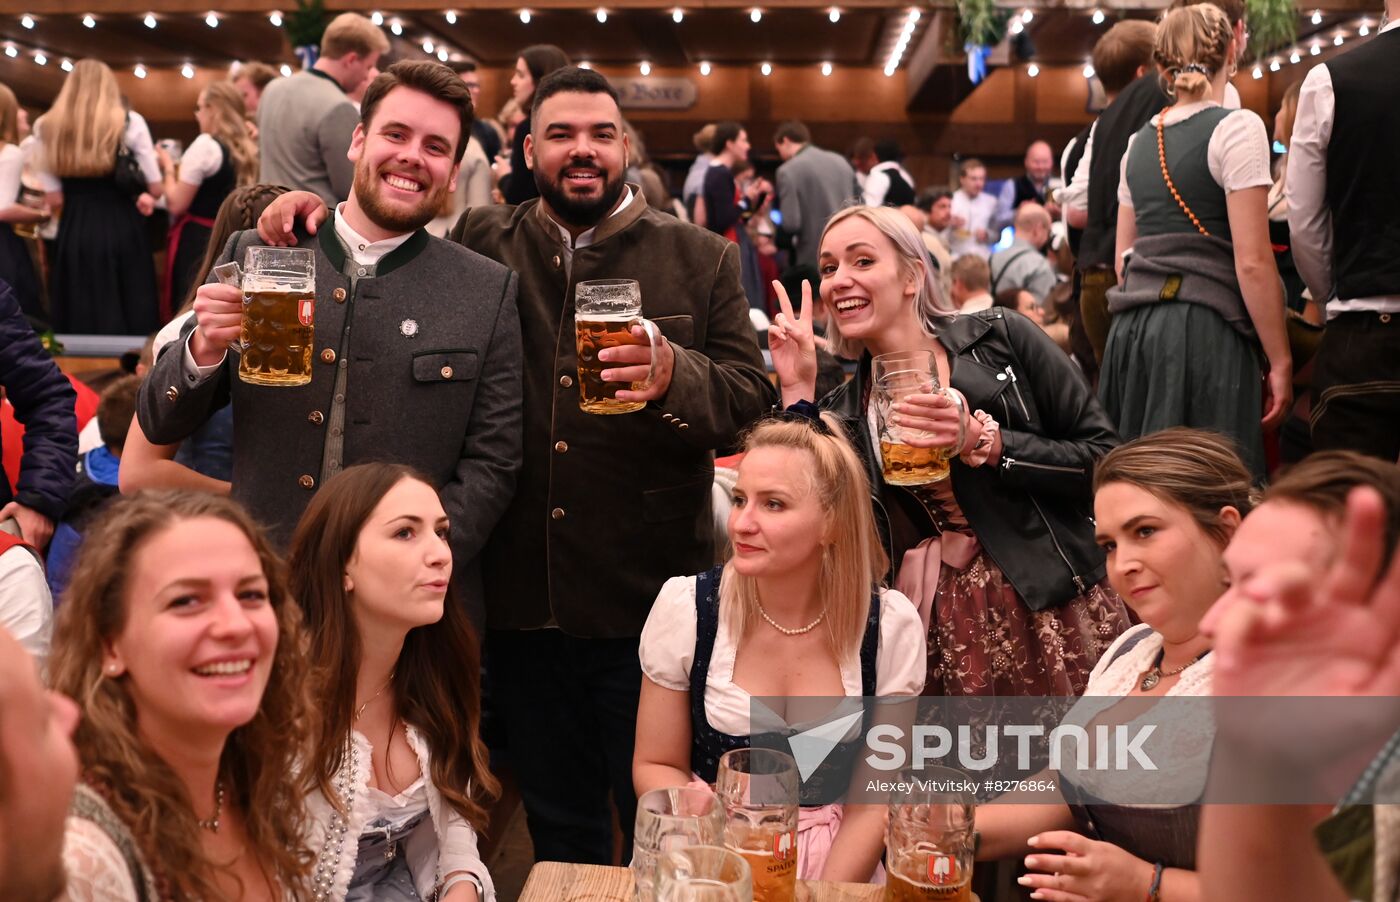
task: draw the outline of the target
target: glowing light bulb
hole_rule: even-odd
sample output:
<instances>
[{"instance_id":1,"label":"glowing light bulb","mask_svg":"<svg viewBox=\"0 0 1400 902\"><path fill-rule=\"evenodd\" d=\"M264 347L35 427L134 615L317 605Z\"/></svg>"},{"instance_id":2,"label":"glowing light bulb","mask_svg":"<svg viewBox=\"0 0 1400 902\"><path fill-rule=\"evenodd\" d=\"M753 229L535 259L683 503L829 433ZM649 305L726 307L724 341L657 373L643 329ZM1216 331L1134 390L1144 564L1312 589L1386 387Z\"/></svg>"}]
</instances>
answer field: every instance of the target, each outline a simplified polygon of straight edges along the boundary
<instances>
[{"instance_id":1,"label":"glowing light bulb","mask_svg":"<svg viewBox=\"0 0 1400 902\"><path fill-rule=\"evenodd\" d=\"M586 61L581 61L579 64L579 68L587 70L591 70L592 66L590 62Z\"/></svg>"},{"instance_id":2,"label":"glowing light bulb","mask_svg":"<svg viewBox=\"0 0 1400 902\"><path fill-rule=\"evenodd\" d=\"M1314 43L1310 49L1310 55L1314 56L1319 55L1321 51L1321 47L1319 43Z\"/></svg>"},{"instance_id":3,"label":"glowing light bulb","mask_svg":"<svg viewBox=\"0 0 1400 902\"><path fill-rule=\"evenodd\" d=\"M1040 74L1040 70L1037 64L1032 63L1027 66L1027 75L1032 78L1036 77Z\"/></svg>"},{"instance_id":4,"label":"glowing light bulb","mask_svg":"<svg viewBox=\"0 0 1400 902\"><path fill-rule=\"evenodd\" d=\"M824 77L828 77L832 74L833 68L831 62L823 62L821 66L821 72Z\"/></svg>"},{"instance_id":5,"label":"glowing light bulb","mask_svg":"<svg viewBox=\"0 0 1400 902\"><path fill-rule=\"evenodd\" d=\"M1032 10L1027 9L1022 12L1021 17L1022 22L1028 24L1033 20L1034 14Z\"/></svg>"},{"instance_id":6,"label":"glowing light bulb","mask_svg":"<svg viewBox=\"0 0 1400 902\"><path fill-rule=\"evenodd\" d=\"M606 10L600 7L595 14L596 20L601 24L606 23L608 19L608 14Z\"/></svg>"},{"instance_id":7,"label":"glowing light bulb","mask_svg":"<svg viewBox=\"0 0 1400 902\"><path fill-rule=\"evenodd\" d=\"M684 19L684 10L677 8L672 11L671 17L673 22L680 25Z\"/></svg>"},{"instance_id":8,"label":"glowing light bulb","mask_svg":"<svg viewBox=\"0 0 1400 902\"><path fill-rule=\"evenodd\" d=\"M772 67L770 63L764 61L760 68L761 74L766 77L771 75Z\"/></svg>"},{"instance_id":9,"label":"glowing light bulb","mask_svg":"<svg viewBox=\"0 0 1400 902\"><path fill-rule=\"evenodd\" d=\"M1269 70L1272 72L1276 72L1280 71L1281 67L1281 63L1279 59L1275 58L1269 62Z\"/></svg>"},{"instance_id":10,"label":"glowing light bulb","mask_svg":"<svg viewBox=\"0 0 1400 902\"><path fill-rule=\"evenodd\" d=\"M450 55L446 47L442 47L440 46L437 51L436 55L439 61L446 63L450 57Z\"/></svg>"},{"instance_id":11,"label":"glowing light bulb","mask_svg":"<svg viewBox=\"0 0 1400 902\"><path fill-rule=\"evenodd\" d=\"M1093 78L1095 73L1094 67L1090 64L1085 64L1082 70L1084 78L1089 79Z\"/></svg>"},{"instance_id":12,"label":"glowing light bulb","mask_svg":"<svg viewBox=\"0 0 1400 902\"><path fill-rule=\"evenodd\" d=\"M10 58L14 58L17 57L18 53L17 49L12 45L7 45L5 48L5 55Z\"/></svg>"},{"instance_id":13,"label":"glowing light bulb","mask_svg":"<svg viewBox=\"0 0 1400 902\"><path fill-rule=\"evenodd\" d=\"M1010 24L1009 29L1012 34L1021 34L1024 30L1024 26L1020 19L1015 19Z\"/></svg>"},{"instance_id":14,"label":"glowing light bulb","mask_svg":"<svg viewBox=\"0 0 1400 902\"><path fill-rule=\"evenodd\" d=\"M1336 46L1342 46L1344 43L1344 35L1340 33L1335 36L1333 43Z\"/></svg>"},{"instance_id":15,"label":"glowing light bulb","mask_svg":"<svg viewBox=\"0 0 1400 902\"><path fill-rule=\"evenodd\" d=\"M211 28L217 28L219 24L219 20L217 16L213 11L207 14L204 21L206 25Z\"/></svg>"},{"instance_id":16,"label":"glowing light bulb","mask_svg":"<svg viewBox=\"0 0 1400 902\"><path fill-rule=\"evenodd\" d=\"M832 7L828 13L828 19L832 24L838 23L841 17L841 12L838 8Z\"/></svg>"},{"instance_id":17,"label":"glowing light bulb","mask_svg":"<svg viewBox=\"0 0 1400 902\"><path fill-rule=\"evenodd\" d=\"M402 25L399 20L396 20L391 23L390 30L393 35L397 36L401 36L403 31Z\"/></svg>"},{"instance_id":18,"label":"glowing light bulb","mask_svg":"<svg viewBox=\"0 0 1400 902\"><path fill-rule=\"evenodd\" d=\"M147 74L146 68L142 65L139 64L134 67L133 73L137 78L142 79L146 78Z\"/></svg>"},{"instance_id":19,"label":"glowing light bulb","mask_svg":"<svg viewBox=\"0 0 1400 902\"><path fill-rule=\"evenodd\" d=\"M382 26L384 22L384 18L382 13L378 11L374 11L370 16L373 25L378 26Z\"/></svg>"},{"instance_id":20,"label":"glowing light bulb","mask_svg":"<svg viewBox=\"0 0 1400 902\"><path fill-rule=\"evenodd\" d=\"M1322 24L1323 18L1321 10L1315 10L1311 17L1311 23L1316 26Z\"/></svg>"},{"instance_id":21,"label":"glowing light bulb","mask_svg":"<svg viewBox=\"0 0 1400 902\"><path fill-rule=\"evenodd\" d=\"M522 24L530 24L532 17L530 10L521 10L519 14L519 18Z\"/></svg>"},{"instance_id":22,"label":"glowing light bulb","mask_svg":"<svg viewBox=\"0 0 1400 902\"><path fill-rule=\"evenodd\" d=\"M1370 27L1368 23L1363 22L1360 26L1358 30L1358 34L1363 37L1367 36L1370 32Z\"/></svg>"},{"instance_id":23,"label":"glowing light bulb","mask_svg":"<svg viewBox=\"0 0 1400 902\"><path fill-rule=\"evenodd\" d=\"M283 23L283 18L279 11L274 11L268 16L270 24L274 27L281 27Z\"/></svg>"},{"instance_id":24,"label":"glowing light bulb","mask_svg":"<svg viewBox=\"0 0 1400 902\"><path fill-rule=\"evenodd\" d=\"M181 67L180 74L187 79L193 79L195 75L195 69L191 64L187 63Z\"/></svg>"},{"instance_id":25,"label":"glowing light bulb","mask_svg":"<svg viewBox=\"0 0 1400 902\"><path fill-rule=\"evenodd\" d=\"M149 12L145 17L143 21L145 25L148 29L155 29L157 26L157 18Z\"/></svg>"},{"instance_id":26,"label":"glowing light bulb","mask_svg":"<svg viewBox=\"0 0 1400 902\"><path fill-rule=\"evenodd\" d=\"M84 27L91 29L96 27L96 21L92 15L85 15L81 20Z\"/></svg>"},{"instance_id":27,"label":"glowing light bulb","mask_svg":"<svg viewBox=\"0 0 1400 902\"><path fill-rule=\"evenodd\" d=\"M702 61L699 66L700 74L704 77L708 77L711 73L712 69L710 63L706 61Z\"/></svg>"},{"instance_id":28,"label":"glowing light bulb","mask_svg":"<svg viewBox=\"0 0 1400 902\"><path fill-rule=\"evenodd\" d=\"M649 62L643 61L639 66L639 70L642 76L649 76L651 73L651 66Z\"/></svg>"},{"instance_id":29,"label":"glowing light bulb","mask_svg":"<svg viewBox=\"0 0 1400 902\"><path fill-rule=\"evenodd\" d=\"M70 59L65 58L61 61L60 66L61 69L66 72L70 72L74 70L74 65Z\"/></svg>"},{"instance_id":30,"label":"glowing light bulb","mask_svg":"<svg viewBox=\"0 0 1400 902\"><path fill-rule=\"evenodd\" d=\"M1256 65L1252 71L1252 77L1257 80L1263 78L1263 71L1260 66Z\"/></svg>"},{"instance_id":31,"label":"glowing light bulb","mask_svg":"<svg viewBox=\"0 0 1400 902\"><path fill-rule=\"evenodd\" d=\"M1289 60L1291 64L1298 64L1301 58L1299 52L1295 49L1290 55Z\"/></svg>"},{"instance_id":32,"label":"glowing light bulb","mask_svg":"<svg viewBox=\"0 0 1400 902\"><path fill-rule=\"evenodd\" d=\"M750 11L750 21L756 24L762 21L762 11L756 8Z\"/></svg>"},{"instance_id":33,"label":"glowing light bulb","mask_svg":"<svg viewBox=\"0 0 1400 902\"><path fill-rule=\"evenodd\" d=\"M281 64L279 71L283 77L290 77L292 74L292 70L290 66L286 64Z\"/></svg>"},{"instance_id":34,"label":"glowing light bulb","mask_svg":"<svg viewBox=\"0 0 1400 902\"><path fill-rule=\"evenodd\" d=\"M37 65L44 66L47 64L47 57L41 52L36 52L34 56L34 60Z\"/></svg>"},{"instance_id":35,"label":"glowing light bulb","mask_svg":"<svg viewBox=\"0 0 1400 902\"><path fill-rule=\"evenodd\" d=\"M1105 20L1105 13L1100 9L1095 9L1092 15L1092 21L1094 25L1101 25Z\"/></svg>"},{"instance_id":36,"label":"glowing light bulb","mask_svg":"<svg viewBox=\"0 0 1400 902\"><path fill-rule=\"evenodd\" d=\"M446 22L450 25L455 25L457 21L457 15L455 11L449 10L444 15Z\"/></svg>"},{"instance_id":37,"label":"glowing light bulb","mask_svg":"<svg viewBox=\"0 0 1400 902\"><path fill-rule=\"evenodd\" d=\"M22 16L20 21L22 26L26 29L33 29L35 25L35 20L30 15L26 14Z\"/></svg>"}]
</instances>

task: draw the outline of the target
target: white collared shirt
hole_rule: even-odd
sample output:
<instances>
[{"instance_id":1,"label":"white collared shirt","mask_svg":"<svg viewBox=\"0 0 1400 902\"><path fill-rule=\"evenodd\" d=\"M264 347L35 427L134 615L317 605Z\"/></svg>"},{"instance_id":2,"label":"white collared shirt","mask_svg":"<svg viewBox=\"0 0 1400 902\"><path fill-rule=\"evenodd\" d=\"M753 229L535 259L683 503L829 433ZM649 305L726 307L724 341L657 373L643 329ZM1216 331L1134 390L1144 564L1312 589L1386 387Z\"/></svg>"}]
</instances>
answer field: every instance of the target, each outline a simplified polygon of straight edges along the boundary
<instances>
[{"instance_id":1,"label":"white collared shirt","mask_svg":"<svg viewBox=\"0 0 1400 902\"><path fill-rule=\"evenodd\" d=\"M1361 298L1332 298L1334 291L1332 212L1327 202L1327 153L1335 117L1335 96L1330 72L1326 63L1316 66L1308 73L1300 90L1295 121L1289 149L1285 181L1292 254L1297 268L1315 299L1325 302L1328 320L1342 313L1356 311L1400 312L1400 294ZM1400 19L1387 24L1379 33L1384 33L1400 27Z\"/></svg>"},{"instance_id":2,"label":"white collared shirt","mask_svg":"<svg viewBox=\"0 0 1400 902\"><path fill-rule=\"evenodd\" d=\"M370 241L356 232L348 223L344 214L345 201L337 205L335 213L335 231L337 236L351 253L354 262L360 266L368 266L375 265L385 256L403 244L413 233L407 233L378 241Z\"/></svg>"},{"instance_id":3,"label":"white collared shirt","mask_svg":"<svg viewBox=\"0 0 1400 902\"><path fill-rule=\"evenodd\" d=\"M576 250L590 246L594 242L597 225L580 234L577 238L573 238L567 229L552 217L548 217L559 231L563 246L562 254L566 276L571 274L572 258ZM609 219L623 211L633 200L634 194L629 186L624 185L625 190L623 199L608 216Z\"/></svg>"}]
</instances>

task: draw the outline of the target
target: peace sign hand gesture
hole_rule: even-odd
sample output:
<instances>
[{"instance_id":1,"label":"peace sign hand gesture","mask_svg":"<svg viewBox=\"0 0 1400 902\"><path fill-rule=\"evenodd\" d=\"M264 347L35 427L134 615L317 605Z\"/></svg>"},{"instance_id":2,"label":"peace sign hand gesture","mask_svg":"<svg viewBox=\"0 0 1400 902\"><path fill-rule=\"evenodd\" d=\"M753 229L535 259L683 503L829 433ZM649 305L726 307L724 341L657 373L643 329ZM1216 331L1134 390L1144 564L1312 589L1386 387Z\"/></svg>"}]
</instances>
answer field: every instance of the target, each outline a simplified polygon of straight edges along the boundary
<instances>
[{"instance_id":1,"label":"peace sign hand gesture","mask_svg":"<svg viewBox=\"0 0 1400 902\"><path fill-rule=\"evenodd\" d=\"M768 331L768 342L774 368L780 382L783 403L785 407L800 400L815 401L817 371L816 339L813 332L812 321L814 307L810 281L802 280L802 308L800 313L795 314L786 290L776 279L773 284L782 311L774 319Z\"/></svg>"}]
</instances>

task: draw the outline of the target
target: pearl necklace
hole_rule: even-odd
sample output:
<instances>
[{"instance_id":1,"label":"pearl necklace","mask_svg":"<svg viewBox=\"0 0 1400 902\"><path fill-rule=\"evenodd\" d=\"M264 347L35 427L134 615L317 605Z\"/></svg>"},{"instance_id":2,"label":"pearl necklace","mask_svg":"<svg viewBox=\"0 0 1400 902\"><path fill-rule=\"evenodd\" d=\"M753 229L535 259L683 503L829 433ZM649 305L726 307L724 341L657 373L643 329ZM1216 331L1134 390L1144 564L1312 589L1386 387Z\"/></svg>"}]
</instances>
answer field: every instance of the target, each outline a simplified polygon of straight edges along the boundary
<instances>
[{"instance_id":1,"label":"pearl necklace","mask_svg":"<svg viewBox=\"0 0 1400 902\"><path fill-rule=\"evenodd\" d=\"M784 634L791 636L804 634L813 630L824 620L825 614L824 609L811 623L799 628L788 628L779 624L769 615L760 602L756 602L759 611L764 620L775 629Z\"/></svg>"},{"instance_id":2,"label":"pearl necklace","mask_svg":"<svg viewBox=\"0 0 1400 902\"><path fill-rule=\"evenodd\" d=\"M216 782L216 801L214 814L211 818L197 820L198 826L215 833L219 830L225 795L225 787L221 779Z\"/></svg>"}]
</instances>

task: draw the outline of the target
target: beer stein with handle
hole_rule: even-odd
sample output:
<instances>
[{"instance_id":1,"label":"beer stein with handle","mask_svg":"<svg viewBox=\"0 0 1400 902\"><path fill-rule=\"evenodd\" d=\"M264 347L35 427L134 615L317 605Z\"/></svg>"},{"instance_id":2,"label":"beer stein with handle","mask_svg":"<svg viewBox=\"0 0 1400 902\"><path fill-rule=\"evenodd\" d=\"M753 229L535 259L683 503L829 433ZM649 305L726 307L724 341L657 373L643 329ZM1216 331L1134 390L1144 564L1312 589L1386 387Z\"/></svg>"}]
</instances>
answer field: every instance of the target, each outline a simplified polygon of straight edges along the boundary
<instances>
[{"instance_id":1,"label":"beer stein with handle","mask_svg":"<svg viewBox=\"0 0 1400 902\"><path fill-rule=\"evenodd\" d=\"M749 902L755 898L749 865L743 857L725 848L714 846L694 846L671 851L661 858L658 867L658 902Z\"/></svg>"},{"instance_id":2,"label":"beer stein with handle","mask_svg":"<svg viewBox=\"0 0 1400 902\"><path fill-rule=\"evenodd\" d=\"M311 382L314 333L315 284L315 259L313 250L302 248L250 247L241 270L235 262L215 267L215 275L222 282L241 285L243 309L240 338L232 347L240 354L239 379L248 383L271 386L299 386Z\"/></svg>"},{"instance_id":3,"label":"beer stein with handle","mask_svg":"<svg viewBox=\"0 0 1400 902\"><path fill-rule=\"evenodd\" d=\"M935 767L900 773L897 783L901 788L891 802L886 847L887 878L884 902L926 902L931 899L946 902L972 902L973 841L975 801L971 780L959 771Z\"/></svg>"},{"instance_id":4,"label":"beer stein with handle","mask_svg":"<svg viewBox=\"0 0 1400 902\"><path fill-rule=\"evenodd\" d=\"M605 415L633 413L644 408L646 402L617 400L616 393L619 389L644 390L655 380L656 360L661 341L660 334L654 323L641 317L640 286L635 280L587 280L576 285L575 314L580 408L587 413ZM614 362L606 364L598 359L598 351L608 347L643 344L631 332L637 325L645 330L653 358L646 381L627 384L603 380L602 371L626 365Z\"/></svg>"},{"instance_id":5,"label":"beer stein with handle","mask_svg":"<svg viewBox=\"0 0 1400 902\"><path fill-rule=\"evenodd\" d=\"M633 872L636 902L656 902L658 861L672 850L699 845L717 845L721 840L723 825L723 812L718 798L707 789L696 787L676 787L651 790L639 797L635 822L633 857L630 867Z\"/></svg>"},{"instance_id":6,"label":"beer stein with handle","mask_svg":"<svg viewBox=\"0 0 1400 902\"><path fill-rule=\"evenodd\" d=\"M896 424L890 421L894 405L914 394L943 393L961 407L958 395L940 387L934 355L929 351L886 353L873 358L871 368L873 386L872 399L877 421L884 481L892 485L922 485L947 479L950 473L950 463L965 439L965 424L960 416L958 438L953 447L943 448L915 447L907 443L910 437L924 437L926 433Z\"/></svg>"},{"instance_id":7,"label":"beer stein with handle","mask_svg":"<svg viewBox=\"0 0 1400 902\"><path fill-rule=\"evenodd\" d=\"M754 902L795 902L797 893L799 780L796 762L790 755L771 749L739 749L725 753L720 759L716 791L722 801L725 814L725 846L746 859L752 873Z\"/></svg>"}]
</instances>

